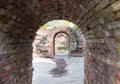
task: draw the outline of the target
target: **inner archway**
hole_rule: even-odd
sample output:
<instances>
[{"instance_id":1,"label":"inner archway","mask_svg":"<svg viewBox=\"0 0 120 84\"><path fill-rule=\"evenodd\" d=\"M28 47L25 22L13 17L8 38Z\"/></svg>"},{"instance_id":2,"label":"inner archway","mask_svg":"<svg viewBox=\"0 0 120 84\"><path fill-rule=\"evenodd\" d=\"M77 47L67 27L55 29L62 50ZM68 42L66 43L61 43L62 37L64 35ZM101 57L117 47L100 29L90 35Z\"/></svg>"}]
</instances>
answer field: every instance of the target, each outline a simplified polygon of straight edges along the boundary
<instances>
[{"instance_id":1,"label":"inner archway","mask_svg":"<svg viewBox=\"0 0 120 84\"><path fill-rule=\"evenodd\" d=\"M59 32L55 34L53 41L54 49L53 47L55 54L53 55L58 56L62 56L60 57L64 56L69 57L70 53L70 39L68 34L64 32Z\"/></svg>"}]
</instances>

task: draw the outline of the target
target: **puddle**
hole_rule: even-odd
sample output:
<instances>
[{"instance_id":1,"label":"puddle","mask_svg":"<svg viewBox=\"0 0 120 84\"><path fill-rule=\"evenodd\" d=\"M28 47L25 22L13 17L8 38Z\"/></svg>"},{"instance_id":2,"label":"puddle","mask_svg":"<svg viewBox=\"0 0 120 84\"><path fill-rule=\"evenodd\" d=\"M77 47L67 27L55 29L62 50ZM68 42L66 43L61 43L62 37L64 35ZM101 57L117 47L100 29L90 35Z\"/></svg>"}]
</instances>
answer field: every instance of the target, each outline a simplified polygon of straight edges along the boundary
<instances>
[{"instance_id":1,"label":"puddle","mask_svg":"<svg viewBox=\"0 0 120 84\"><path fill-rule=\"evenodd\" d=\"M66 69L65 69L67 65L64 59L56 59L56 68L55 68L50 71L50 75L51 73L53 77L59 77L66 76L68 74Z\"/></svg>"}]
</instances>

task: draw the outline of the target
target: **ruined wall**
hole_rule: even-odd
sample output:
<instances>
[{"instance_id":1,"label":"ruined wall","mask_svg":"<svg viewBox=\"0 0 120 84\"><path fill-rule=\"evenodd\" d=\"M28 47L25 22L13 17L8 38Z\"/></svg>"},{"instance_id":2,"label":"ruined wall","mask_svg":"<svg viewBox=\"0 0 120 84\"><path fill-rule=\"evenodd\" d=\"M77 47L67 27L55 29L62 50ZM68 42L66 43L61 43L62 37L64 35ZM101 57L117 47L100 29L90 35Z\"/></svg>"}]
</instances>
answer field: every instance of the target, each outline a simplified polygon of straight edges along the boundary
<instances>
[{"instance_id":1,"label":"ruined wall","mask_svg":"<svg viewBox=\"0 0 120 84\"><path fill-rule=\"evenodd\" d=\"M55 35L58 33L63 33L67 34L70 42L68 42L69 46L70 46L70 50L68 51L70 51L70 55L73 56L81 56L82 50L84 46L79 47L81 48L81 52L79 54L78 52L79 46L77 45L84 45L82 44L77 44L82 42L79 42L83 39L77 39L80 37L76 37L80 35L76 35L76 33L77 29L76 31L71 29L67 27L54 27L56 28L48 29L42 29L38 30L36 37L33 43L33 50L34 48L33 52L33 56L36 57L53 57L55 53L54 50L55 45L54 43Z\"/></svg>"},{"instance_id":2,"label":"ruined wall","mask_svg":"<svg viewBox=\"0 0 120 84\"><path fill-rule=\"evenodd\" d=\"M58 19L62 19L67 20L73 22L79 26L84 36L86 41L86 45L85 66L85 76L86 84L119 84L120 82L120 24L120 19L119 21L120 15L119 11L120 9L120 1L118 0L0 0L0 83L3 84L31 84L32 76L32 41L34 40L35 34L35 33L39 27L39 25L41 25L51 20Z\"/></svg>"},{"instance_id":3,"label":"ruined wall","mask_svg":"<svg viewBox=\"0 0 120 84\"><path fill-rule=\"evenodd\" d=\"M71 56L76 57L80 57L84 56L85 47L86 43L85 38L83 35L83 34L79 28L77 28L77 30L75 32L76 41L77 45L75 49L71 51Z\"/></svg>"}]
</instances>

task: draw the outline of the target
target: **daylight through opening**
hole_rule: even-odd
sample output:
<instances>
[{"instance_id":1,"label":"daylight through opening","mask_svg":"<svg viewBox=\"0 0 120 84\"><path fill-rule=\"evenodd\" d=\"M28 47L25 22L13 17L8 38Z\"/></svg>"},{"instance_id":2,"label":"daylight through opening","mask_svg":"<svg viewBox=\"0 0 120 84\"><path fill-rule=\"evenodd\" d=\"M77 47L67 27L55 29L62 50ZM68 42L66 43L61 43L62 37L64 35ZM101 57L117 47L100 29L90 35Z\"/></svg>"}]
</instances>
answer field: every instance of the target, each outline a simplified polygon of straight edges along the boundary
<instances>
[{"instance_id":1,"label":"daylight through opening","mask_svg":"<svg viewBox=\"0 0 120 84\"><path fill-rule=\"evenodd\" d=\"M38 84L38 83L40 80L43 84L47 84L51 82L51 84L57 84L61 83L65 84L65 81L68 81L69 84L73 84L71 83L69 83L70 78L74 79L75 81L73 82L77 84L85 82L84 81L84 53L85 43L85 39L83 36L83 35L77 25L68 21L62 20L54 20L47 23L42 26L40 26L40 29L36 32L36 36L34 41L33 44L33 65L34 69L33 76L33 84ZM44 80L40 78L41 75L43 76ZM80 69L81 73L75 73L79 71ZM59 77L59 81L55 79ZM72 77L74 76L78 78L76 78ZM65 77L67 79L62 79ZM42 68L42 70L38 69L41 68ZM38 78L40 79L38 80L37 80ZM81 79L81 81L78 80ZM72 68L74 67L75 69ZM50 79L52 80L49 80ZM47 80L49 81L46 81Z\"/></svg>"}]
</instances>

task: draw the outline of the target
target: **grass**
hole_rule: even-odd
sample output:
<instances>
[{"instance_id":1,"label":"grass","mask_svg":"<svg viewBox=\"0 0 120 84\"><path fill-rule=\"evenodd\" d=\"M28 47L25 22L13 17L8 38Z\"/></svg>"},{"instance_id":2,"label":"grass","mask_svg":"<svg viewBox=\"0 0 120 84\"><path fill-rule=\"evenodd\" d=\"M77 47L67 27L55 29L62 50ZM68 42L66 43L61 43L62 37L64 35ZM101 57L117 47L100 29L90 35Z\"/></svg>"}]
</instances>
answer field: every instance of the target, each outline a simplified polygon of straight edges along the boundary
<instances>
[{"instance_id":1,"label":"grass","mask_svg":"<svg viewBox=\"0 0 120 84\"><path fill-rule=\"evenodd\" d=\"M69 49L65 46L58 46L58 49L61 50L66 50Z\"/></svg>"}]
</instances>

